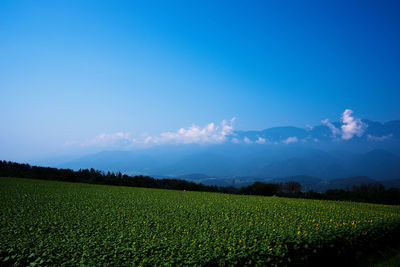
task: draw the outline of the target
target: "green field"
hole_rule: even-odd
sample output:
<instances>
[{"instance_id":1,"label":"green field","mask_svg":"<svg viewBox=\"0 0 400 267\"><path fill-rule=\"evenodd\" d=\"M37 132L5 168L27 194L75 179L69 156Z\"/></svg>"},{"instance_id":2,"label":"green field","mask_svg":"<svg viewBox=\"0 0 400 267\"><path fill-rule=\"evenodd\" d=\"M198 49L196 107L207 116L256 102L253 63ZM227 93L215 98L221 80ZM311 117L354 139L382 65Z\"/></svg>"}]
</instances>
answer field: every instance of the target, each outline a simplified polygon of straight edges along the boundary
<instances>
[{"instance_id":1,"label":"green field","mask_svg":"<svg viewBox=\"0 0 400 267\"><path fill-rule=\"evenodd\" d=\"M0 178L0 265L28 265L32 263L43 265L63 264L68 265L177 265L231 265L235 264L264 265L299 263L323 257L334 257L338 255L350 255L396 237L400 228L400 207L358 203L234 195L196 192L105 186L12 178Z\"/></svg>"}]
</instances>

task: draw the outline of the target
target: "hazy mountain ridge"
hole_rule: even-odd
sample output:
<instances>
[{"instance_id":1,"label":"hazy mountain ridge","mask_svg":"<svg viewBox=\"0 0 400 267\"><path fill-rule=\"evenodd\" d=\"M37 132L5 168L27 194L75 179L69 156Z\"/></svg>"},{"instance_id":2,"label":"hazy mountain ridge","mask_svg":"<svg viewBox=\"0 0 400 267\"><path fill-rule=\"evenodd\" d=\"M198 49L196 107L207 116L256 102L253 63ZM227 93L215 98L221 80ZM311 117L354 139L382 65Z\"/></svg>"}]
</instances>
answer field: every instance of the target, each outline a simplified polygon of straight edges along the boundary
<instances>
[{"instance_id":1,"label":"hazy mountain ridge","mask_svg":"<svg viewBox=\"0 0 400 267\"><path fill-rule=\"evenodd\" d=\"M334 137L330 128L325 125L320 125L306 129L295 127L276 127L258 131L236 131L227 137L227 141L223 144L205 145L163 145L129 151L104 151L61 164L56 167L79 169L84 168L92 168L104 170L119 171L129 174L140 174L171 177L185 177L189 174L195 173L212 177L265 177L276 178L303 175L329 180L342 177L361 176L367 176L379 181L400 179L400 120L381 123L368 120L362 120L366 127L361 137L356 135L349 140L343 140L338 136ZM248 142L235 143L228 140L245 140ZM332 123L335 127L340 128L340 122ZM265 140L265 143L257 143L256 140ZM292 142L283 142L289 138Z\"/></svg>"},{"instance_id":2,"label":"hazy mountain ridge","mask_svg":"<svg viewBox=\"0 0 400 267\"><path fill-rule=\"evenodd\" d=\"M334 135L331 129L326 125L317 125L317 126L306 128L302 128L290 126L284 127L275 127L257 131L235 131L233 135L241 140L246 137L255 142L259 138L263 138L271 142L281 142L291 137L296 137L298 141L312 141L316 142L325 141L341 142L340 137L333 138ZM361 136L355 135L350 142L361 141L393 141L398 142L400 138L400 120L395 120L384 123L372 121L367 119L360 120L363 122L366 128ZM342 124L339 122L334 122L331 124L340 130Z\"/></svg>"}]
</instances>

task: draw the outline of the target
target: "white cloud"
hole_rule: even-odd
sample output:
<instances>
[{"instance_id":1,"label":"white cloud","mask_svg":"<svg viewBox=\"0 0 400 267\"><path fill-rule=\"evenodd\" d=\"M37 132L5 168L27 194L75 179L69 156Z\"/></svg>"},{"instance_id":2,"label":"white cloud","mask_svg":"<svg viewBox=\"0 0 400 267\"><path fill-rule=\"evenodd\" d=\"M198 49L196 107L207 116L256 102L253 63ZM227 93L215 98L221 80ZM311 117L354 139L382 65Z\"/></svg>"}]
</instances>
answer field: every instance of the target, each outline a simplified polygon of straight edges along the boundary
<instances>
[{"instance_id":1,"label":"white cloud","mask_svg":"<svg viewBox=\"0 0 400 267\"><path fill-rule=\"evenodd\" d=\"M153 138L152 136L148 136L144 139L144 143L146 144L151 143L151 142Z\"/></svg>"},{"instance_id":2,"label":"white cloud","mask_svg":"<svg viewBox=\"0 0 400 267\"><path fill-rule=\"evenodd\" d=\"M118 132L116 133L108 134L104 133L100 134L94 138L83 143L82 146L91 146L110 147L129 147L138 141L133 137L131 133Z\"/></svg>"},{"instance_id":3,"label":"white cloud","mask_svg":"<svg viewBox=\"0 0 400 267\"><path fill-rule=\"evenodd\" d=\"M232 138L231 142L232 140L232 143L238 144L239 142L239 140L235 137L233 138Z\"/></svg>"},{"instance_id":4,"label":"white cloud","mask_svg":"<svg viewBox=\"0 0 400 267\"><path fill-rule=\"evenodd\" d=\"M129 132L105 133L100 134L95 137L80 144L81 146L86 147L92 146L103 147L126 148L131 148L134 146L146 145L144 146L152 145L173 143L178 144L191 144L195 143L202 144L216 144L225 142L227 140L227 136L233 134L233 125L236 118L233 118L229 121L223 120L219 126L212 123L207 124L205 127L201 127L194 125L188 128L181 128L175 132L164 132L156 136L144 134L134 137L132 133ZM64 143L64 146L71 146L80 143L73 141Z\"/></svg>"},{"instance_id":5,"label":"white cloud","mask_svg":"<svg viewBox=\"0 0 400 267\"><path fill-rule=\"evenodd\" d=\"M305 128L309 131L313 130L314 127L308 124L307 125L306 123Z\"/></svg>"},{"instance_id":6,"label":"white cloud","mask_svg":"<svg viewBox=\"0 0 400 267\"><path fill-rule=\"evenodd\" d=\"M265 138L259 137L258 138L255 142L258 144L266 144L267 140Z\"/></svg>"},{"instance_id":7,"label":"white cloud","mask_svg":"<svg viewBox=\"0 0 400 267\"><path fill-rule=\"evenodd\" d=\"M246 135L243 139L243 141L247 144L249 144L253 143Z\"/></svg>"},{"instance_id":8,"label":"white cloud","mask_svg":"<svg viewBox=\"0 0 400 267\"><path fill-rule=\"evenodd\" d=\"M361 119L352 116L353 112L352 110L348 109L346 109L342 114L342 124L340 128L341 129L337 128L327 119L320 121L324 124L331 130L333 137L340 136L344 140L348 140L354 137L355 136L362 136L365 130L368 125L362 122Z\"/></svg>"},{"instance_id":9,"label":"white cloud","mask_svg":"<svg viewBox=\"0 0 400 267\"><path fill-rule=\"evenodd\" d=\"M222 123L221 135L226 136L226 135L230 135L233 131L233 125L236 119L234 116L230 121L229 125L226 120L223 120Z\"/></svg>"},{"instance_id":10,"label":"white cloud","mask_svg":"<svg viewBox=\"0 0 400 267\"><path fill-rule=\"evenodd\" d=\"M288 137L286 140L282 141L282 143L287 144L294 143L298 142L298 138L294 136L295 137Z\"/></svg>"},{"instance_id":11,"label":"white cloud","mask_svg":"<svg viewBox=\"0 0 400 267\"><path fill-rule=\"evenodd\" d=\"M77 145L77 142L75 141L66 141L63 145L64 147L68 147L72 146Z\"/></svg>"},{"instance_id":12,"label":"white cloud","mask_svg":"<svg viewBox=\"0 0 400 267\"><path fill-rule=\"evenodd\" d=\"M347 109L343 112L342 116L342 120L343 124L341 127L342 133L342 139L347 140L351 139L354 135L356 135L360 137L364 132L367 125L360 120L362 119L357 118L357 119L352 116L353 111L349 109Z\"/></svg>"},{"instance_id":13,"label":"white cloud","mask_svg":"<svg viewBox=\"0 0 400 267\"><path fill-rule=\"evenodd\" d=\"M251 140L246 136L240 140L236 137L231 136L234 132L234 123L237 118L233 118L229 121L223 120L219 125L212 122L202 127L194 124L187 128L181 128L175 132L168 131L157 135L149 135L145 134L136 136L129 132L104 133L100 134L94 138L82 143L74 141L65 143L64 147L79 145L86 147L90 146L122 148L131 148L135 146L147 146L165 144L219 144L228 141L235 143L241 143L252 144L252 143L263 144L272 143L265 138L259 137L255 140ZM347 108L342 115L342 124L340 128L336 127L327 119L321 121L331 130L333 137L340 136L343 140L348 140L356 136L361 136L364 132L367 125L359 119L352 116L353 111ZM277 143L289 144L299 142L299 140L295 135ZM368 139L380 141L392 137L386 136L377 137L368 135ZM310 137L300 141L306 142ZM314 139L313 142L318 142L318 139ZM307 128L312 129L312 127Z\"/></svg>"},{"instance_id":14,"label":"white cloud","mask_svg":"<svg viewBox=\"0 0 400 267\"><path fill-rule=\"evenodd\" d=\"M191 144L195 143L202 144L215 144L222 143L226 141L226 136L232 134L233 130L233 125L236 118L232 118L229 122L223 120L220 126L216 126L213 122L208 124L202 128L196 125L193 125L187 129L181 128L176 132L164 132L157 136L149 138L146 138L146 143L163 144L167 143L186 144Z\"/></svg>"},{"instance_id":15,"label":"white cloud","mask_svg":"<svg viewBox=\"0 0 400 267\"><path fill-rule=\"evenodd\" d=\"M394 135L392 134L381 136L377 137L379 136L373 136L369 134L368 133L367 138L374 141L384 141L392 137Z\"/></svg>"},{"instance_id":16,"label":"white cloud","mask_svg":"<svg viewBox=\"0 0 400 267\"><path fill-rule=\"evenodd\" d=\"M336 137L336 135L340 135L341 132L340 129L336 128L330 121L329 123L329 119L325 119L325 120L320 121L327 126L331 130L333 137Z\"/></svg>"}]
</instances>

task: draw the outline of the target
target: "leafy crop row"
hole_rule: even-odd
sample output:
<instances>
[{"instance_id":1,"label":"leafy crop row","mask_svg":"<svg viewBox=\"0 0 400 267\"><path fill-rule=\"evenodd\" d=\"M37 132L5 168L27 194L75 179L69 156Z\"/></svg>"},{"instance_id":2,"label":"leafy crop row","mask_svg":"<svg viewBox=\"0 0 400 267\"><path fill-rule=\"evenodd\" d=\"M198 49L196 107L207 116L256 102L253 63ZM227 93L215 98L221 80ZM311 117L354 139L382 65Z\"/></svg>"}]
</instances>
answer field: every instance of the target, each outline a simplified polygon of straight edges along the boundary
<instances>
[{"instance_id":1,"label":"leafy crop row","mask_svg":"<svg viewBox=\"0 0 400 267\"><path fill-rule=\"evenodd\" d=\"M264 197L136 188L114 187L9 178L0 178L0 263L22 265L34 264L45 265L162 265L275 265L307 262L317 255L329 256L347 253L350 248L359 248L391 236L400 228L400 207L357 203Z\"/></svg>"}]
</instances>

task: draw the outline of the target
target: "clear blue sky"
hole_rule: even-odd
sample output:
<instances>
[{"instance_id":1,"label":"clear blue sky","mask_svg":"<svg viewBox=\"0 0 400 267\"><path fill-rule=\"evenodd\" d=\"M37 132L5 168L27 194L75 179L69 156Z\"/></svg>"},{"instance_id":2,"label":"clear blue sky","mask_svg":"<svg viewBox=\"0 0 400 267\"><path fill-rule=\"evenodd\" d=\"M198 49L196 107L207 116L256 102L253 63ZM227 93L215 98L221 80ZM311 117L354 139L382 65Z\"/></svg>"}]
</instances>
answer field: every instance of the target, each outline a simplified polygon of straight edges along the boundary
<instances>
[{"instance_id":1,"label":"clear blue sky","mask_svg":"<svg viewBox=\"0 0 400 267\"><path fill-rule=\"evenodd\" d=\"M0 158L10 159L57 154L66 141L87 139L102 133L128 132L153 134L189 126L193 123L203 126L209 123L237 117L235 129L263 129L271 126L317 124L324 118L337 119L346 108L351 108L358 117L381 121L400 119L400 1L156 1L6 1L0 3Z\"/></svg>"}]
</instances>

